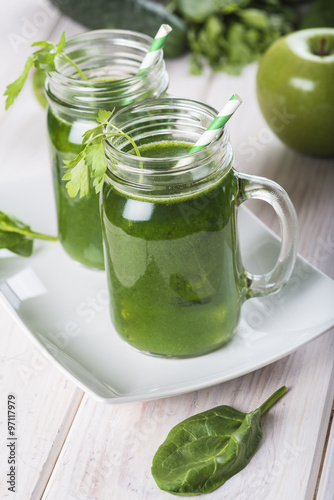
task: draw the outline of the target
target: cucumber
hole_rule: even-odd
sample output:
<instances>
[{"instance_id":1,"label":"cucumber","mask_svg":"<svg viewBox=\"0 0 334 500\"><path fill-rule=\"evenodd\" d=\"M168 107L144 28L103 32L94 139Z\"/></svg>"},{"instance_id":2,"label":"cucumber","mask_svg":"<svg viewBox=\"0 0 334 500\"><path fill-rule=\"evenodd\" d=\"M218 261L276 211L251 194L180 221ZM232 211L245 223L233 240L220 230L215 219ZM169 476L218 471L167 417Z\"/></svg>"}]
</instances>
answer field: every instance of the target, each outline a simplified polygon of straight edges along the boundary
<instances>
[{"instance_id":1,"label":"cucumber","mask_svg":"<svg viewBox=\"0 0 334 500\"><path fill-rule=\"evenodd\" d=\"M187 31L186 24L177 16L169 11L161 4L153 0L66 0L51 0L53 4L59 8L61 12L90 29L126 29L134 31L142 32L154 37L161 24L169 24L173 29L167 39L164 51L166 57L175 57L180 55L186 51L187 45Z\"/></svg>"}]
</instances>

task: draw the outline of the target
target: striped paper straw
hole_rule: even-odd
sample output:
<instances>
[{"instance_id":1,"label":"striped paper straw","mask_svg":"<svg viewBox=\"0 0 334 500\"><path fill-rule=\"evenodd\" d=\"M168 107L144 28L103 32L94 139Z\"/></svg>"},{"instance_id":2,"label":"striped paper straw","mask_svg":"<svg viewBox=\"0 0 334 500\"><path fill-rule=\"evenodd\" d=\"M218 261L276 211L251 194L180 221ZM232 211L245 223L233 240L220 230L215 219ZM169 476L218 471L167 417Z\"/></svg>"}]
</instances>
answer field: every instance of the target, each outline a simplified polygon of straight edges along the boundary
<instances>
[{"instance_id":1,"label":"striped paper straw","mask_svg":"<svg viewBox=\"0 0 334 500\"><path fill-rule=\"evenodd\" d=\"M139 68L138 73L145 71L148 67L152 66L155 61L158 57L159 51L165 43L166 39L168 35L172 30L171 26L166 24L162 24L157 33L153 41L149 50L145 56Z\"/></svg>"},{"instance_id":2,"label":"striped paper straw","mask_svg":"<svg viewBox=\"0 0 334 500\"><path fill-rule=\"evenodd\" d=\"M242 99L238 94L234 94L230 99L225 105L220 112L214 119L206 130L195 144L191 149L188 154L194 153L202 149L208 145L214 140L217 135L217 132L222 129L227 122L235 112L242 103Z\"/></svg>"}]
</instances>

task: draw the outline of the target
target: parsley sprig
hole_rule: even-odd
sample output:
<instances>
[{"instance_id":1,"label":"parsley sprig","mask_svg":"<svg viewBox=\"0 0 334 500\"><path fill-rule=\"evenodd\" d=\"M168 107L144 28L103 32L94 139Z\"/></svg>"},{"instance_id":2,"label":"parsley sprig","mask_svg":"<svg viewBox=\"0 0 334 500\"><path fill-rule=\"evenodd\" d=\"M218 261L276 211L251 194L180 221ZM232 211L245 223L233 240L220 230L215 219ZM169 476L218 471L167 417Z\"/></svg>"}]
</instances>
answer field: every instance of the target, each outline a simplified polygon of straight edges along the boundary
<instances>
[{"instance_id":1,"label":"parsley sprig","mask_svg":"<svg viewBox=\"0 0 334 500\"><path fill-rule=\"evenodd\" d=\"M56 66L55 62L57 56L65 60L74 67L77 72L83 80L87 80L86 76L80 68L76 64L64 51L66 41L65 36L65 32L63 32L57 45L52 42L46 41L39 41L32 44L31 47L41 47L28 57L23 71L19 77L12 83L8 85L4 94L7 97L5 107L7 110L12 104L21 91L26 81L30 70L34 67L49 72L56 71Z\"/></svg>"},{"instance_id":2,"label":"parsley sprig","mask_svg":"<svg viewBox=\"0 0 334 500\"><path fill-rule=\"evenodd\" d=\"M67 191L70 197L74 198L79 194L80 198L90 195L93 187L96 193L99 193L102 189L107 168L107 164L103 146L103 142L109 138L117 136L124 137L131 143L137 156L141 156L138 148L133 139L110 122L113 112L103 110L99 110L97 119L98 125L94 128L87 130L83 135L82 145L83 147L82 151L72 160L64 162L66 170L63 180L67 181L66 186ZM116 131L104 133L103 130L106 125L114 129Z\"/></svg>"},{"instance_id":3,"label":"parsley sprig","mask_svg":"<svg viewBox=\"0 0 334 500\"><path fill-rule=\"evenodd\" d=\"M104 177L107 167L103 144L103 141L113 136L123 136L131 143L137 156L140 156L140 152L132 139L111 123L110 124L109 120L113 112L100 110L97 119L98 125L95 127L86 131L83 135L82 145L83 149L73 160L68 161L64 161L66 172L62 179L66 181L66 187L70 197L75 197L79 194L80 198L91 195L92 187L96 193L101 191L104 181ZM4 95L7 97L5 106L7 110L12 104L21 91L27 79L30 69L34 67L48 72L57 71L56 64L56 57L62 58L72 65L83 80L88 80L83 72L76 64L64 51L66 41L65 36L65 32L63 32L57 45L48 41L41 41L33 43L31 47L39 47L39 49L29 56L22 73L14 82L8 85ZM103 133L104 125L109 125L115 132Z\"/></svg>"}]
</instances>

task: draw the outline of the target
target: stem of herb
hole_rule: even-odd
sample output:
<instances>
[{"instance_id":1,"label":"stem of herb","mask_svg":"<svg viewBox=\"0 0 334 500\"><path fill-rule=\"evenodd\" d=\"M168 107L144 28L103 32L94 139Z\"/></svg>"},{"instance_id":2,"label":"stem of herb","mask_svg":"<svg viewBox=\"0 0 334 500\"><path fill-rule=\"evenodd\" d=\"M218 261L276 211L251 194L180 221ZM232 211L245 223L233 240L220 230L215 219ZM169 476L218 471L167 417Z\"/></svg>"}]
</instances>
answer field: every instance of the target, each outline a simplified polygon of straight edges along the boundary
<instances>
[{"instance_id":1,"label":"stem of herb","mask_svg":"<svg viewBox=\"0 0 334 500\"><path fill-rule=\"evenodd\" d=\"M15 230L10 228L6 228L7 233L8 232L12 232L26 236L31 238L35 238L44 240L53 241L55 242L59 240L57 239L59 238L32 231L27 231L27 230L16 227L15 226Z\"/></svg>"},{"instance_id":2,"label":"stem of herb","mask_svg":"<svg viewBox=\"0 0 334 500\"><path fill-rule=\"evenodd\" d=\"M92 143L95 139L102 136L106 139L110 137L117 136L115 137L120 136L124 137L130 142L133 147L135 151L137 156L141 156L138 148L132 138L125 133L120 130L116 127L111 124L108 125L112 126L116 131L117 129L118 133L111 132L109 133L104 133L98 134L91 139L87 144L86 142L86 147Z\"/></svg>"},{"instance_id":3,"label":"stem of herb","mask_svg":"<svg viewBox=\"0 0 334 500\"><path fill-rule=\"evenodd\" d=\"M122 136L126 137L133 147L137 156L137 157L141 157L140 151L135 143L132 138L112 124L113 123L108 122L110 126L119 132L119 134L114 134L110 133L110 136L114 135L115 136ZM143 174L141 173L139 177L139 183L142 184L143 182ZM139 162L141 170L143 167L143 162L141 161Z\"/></svg>"},{"instance_id":4,"label":"stem of herb","mask_svg":"<svg viewBox=\"0 0 334 500\"><path fill-rule=\"evenodd\" d=\"M120 133L120 135L122 135L127 138L134 148L135 152L138 157L141 157L140 151L135 143L132 138L112 124L113 123L108 122L109 125ZM143 174L141 174L139 178L139 183L141 184L143 181ZM141 170L143 168L143 164L141 160L140 162L140 166Z\"/></svg>"},{"instance_id":5,"label":"stem of herb","mask_svg":"<svg viewBox=\"0 0 334 500\"><path fill-rule=\"evenodd\" d=\"M29 235L33 238L37 238L38 239L50 241L57 242L59 238L51 236L36 232L32 232L29 234L27 234L28 237Z\"/></svg>"},{"instance_id":6,"label":"stem of herb","mask_svg":"<svg viewBox=\"0 0 334 500\"><path fill-rule=\"evenodd\" d=\"M87 81L87 79L85 75L82 70L78 67L74 61L64 53L61 54L61 55L68 63L72 65L81 77L82 79Z\"/></svg>"},{"instance_id":7,"label":"stem of herb","mask_svg":"<svg viewBox=\"0 0 334 500\"><path fill-rule=\"evenodd\" d=\"M271 408L281 397L287 393L288 389L286 386L283 386L279 389L266 400L259 408L261 411L261 416Z\"/></svg>"},{"instance_id":8,"label":"stem of herb","mask_svg":"<svg viewBox=\"0 0 334 500\"><path fill-rule=\"evenodd\" d=\"M116 130L118 132L124 136L132 145L133 146L137 156L141 156L139 150L137 146L131 137L119 129L114 125L112 123L108 122L109 126L110 126Z\"/></svg>"}]
</instances>

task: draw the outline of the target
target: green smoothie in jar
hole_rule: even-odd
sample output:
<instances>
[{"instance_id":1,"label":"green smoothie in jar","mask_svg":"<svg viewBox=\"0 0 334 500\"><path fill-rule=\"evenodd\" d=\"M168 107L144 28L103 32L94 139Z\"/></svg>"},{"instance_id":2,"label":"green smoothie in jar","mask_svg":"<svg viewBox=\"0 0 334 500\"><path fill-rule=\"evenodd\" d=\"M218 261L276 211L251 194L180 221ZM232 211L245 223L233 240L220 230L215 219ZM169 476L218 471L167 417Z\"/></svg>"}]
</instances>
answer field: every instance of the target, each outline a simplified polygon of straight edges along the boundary
<instances>
[{"instance_id":1,"label":"green smoothie in jar","mask_svg":"<svg viewBox=\"0 0 334 500\"><path fill-rule=\"evenodd\" d=\"M185 358L205 354L226 344L235 332L244 301L250 297L267 295L280 289L291 274L296 256L297 242L297 218L290 200L282 188L270 180L237 172L233 166L233 153L226 127L217 131L211 142L200 150L189 151L217 115L217 111L203 103L185 99L166 98L132 105L122 109L113 118L113 123L129 136L111 137L104 142L108 167L101 197L101 214L110 300L110 316L115 329L124 341L144 353L165 357ZM282 231L282 243L279 257L273 269L264 275L254 275L244 268L239 250L237 220L237 211L240 204L250 198L264 199L273 206L280 220Z\"/></svg>"},{"instance_id":2,"label":"green smoothie in jar","mask_svg":"<svg viewBox=\"0 0 334 500\"><path fill-rule=\"evenodd\" d=\"M126 341L135 347L146 352L168 356L191 356L199 352L204 353L222 345L230 339L238 322L241 306L246 294L245 277L239 259L234 223L235 211L230 207L237 204L237 179L230 171L219 182L195 195L166 199L155 199L126 196L109 184L105 186L103 196L103 222L105 235L108 277L112 285L110 289L112 318L115 328ZM172 158L189 153L192 143L162 142L149 144L139 148L141 155L147 158Z\"/></svg>"},{"instance_id":3,"label":"green smoothie in jar","mask_svg":"<svg viewBox=\"0 0 334 500\"><path fill-rule=\"evenodd\" d=\"M76 261L87 266L99 269L104 269L103 245L99 209L99 195L95 193L92 183L89 196L72 198L68 195L63 178L65 171L63 162L73 160L82 149L82 135L89 129L94 128L97 124L96 120L99 110L112 111L131 103L154 97L158 97L165 93L168 85L168 77L163 59L162 50L155 64L137 76L138 69L152 42L152 38L143 34L122 30L97 30L73 37L65 44L65 52L80 68L88 80L81 79L72 66L63 59L57 62L57 71L48 73L46 84L46 92L49 104L47 124L49 133L52 167L58 222L59 239L65 251Z\"/></svg>"}]
</instances>

